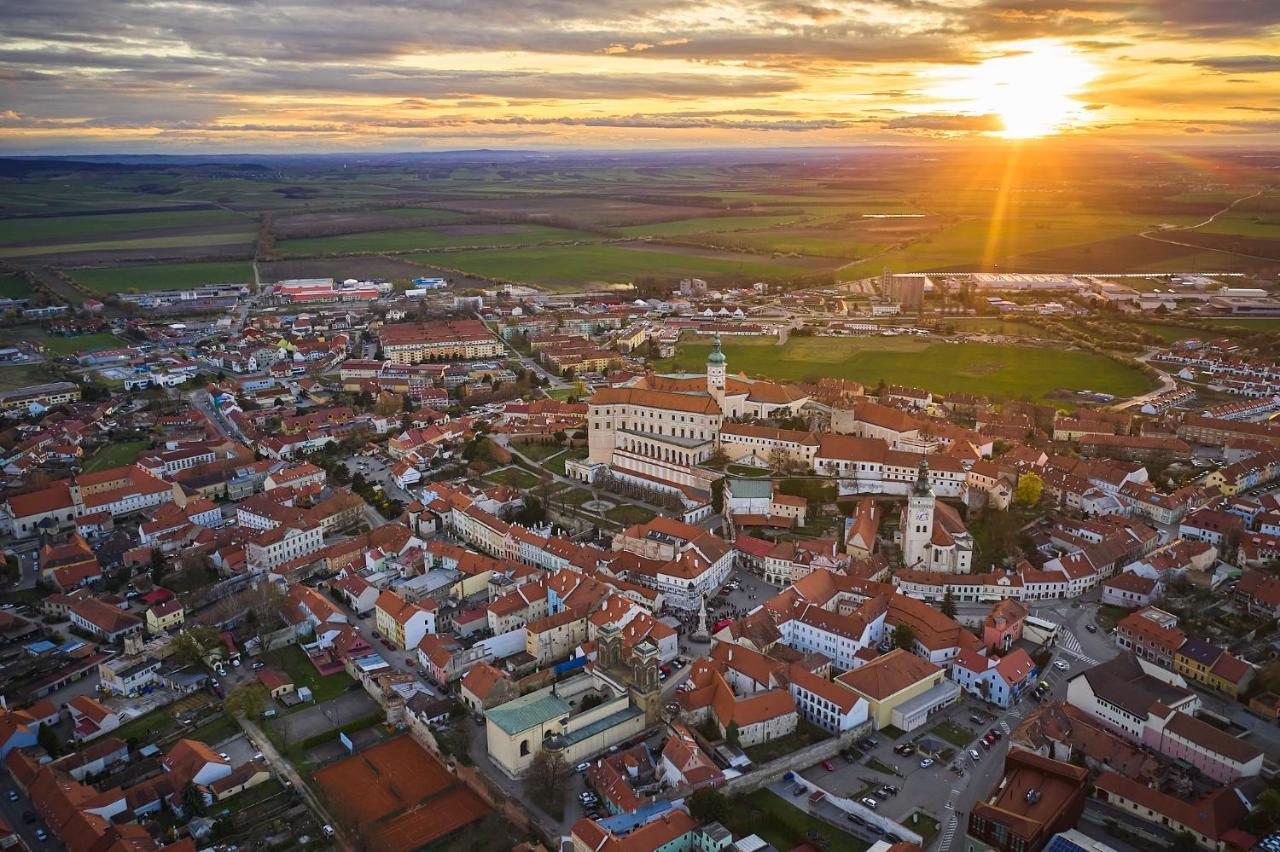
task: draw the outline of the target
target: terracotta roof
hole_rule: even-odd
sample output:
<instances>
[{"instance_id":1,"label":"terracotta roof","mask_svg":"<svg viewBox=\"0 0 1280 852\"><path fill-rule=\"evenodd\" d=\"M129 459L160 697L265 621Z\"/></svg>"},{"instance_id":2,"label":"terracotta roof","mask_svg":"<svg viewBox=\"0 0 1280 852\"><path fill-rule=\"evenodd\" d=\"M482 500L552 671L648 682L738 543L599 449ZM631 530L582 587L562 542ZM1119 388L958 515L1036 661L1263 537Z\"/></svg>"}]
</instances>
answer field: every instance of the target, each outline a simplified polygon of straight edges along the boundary
<instances>
[{"instance_id":1,"label":"terracotta roof","mask_svg":"<svg viewBox=\"0 0 1280 852\"><path fill-rule=\"evenodd\" d=\"M888 698L917 683L938 674L942 669L930 662L901 649L896 649L871 662L844 673L836 678L836 682L873 700L880 701Z\"/></svg>"}]
</instances>

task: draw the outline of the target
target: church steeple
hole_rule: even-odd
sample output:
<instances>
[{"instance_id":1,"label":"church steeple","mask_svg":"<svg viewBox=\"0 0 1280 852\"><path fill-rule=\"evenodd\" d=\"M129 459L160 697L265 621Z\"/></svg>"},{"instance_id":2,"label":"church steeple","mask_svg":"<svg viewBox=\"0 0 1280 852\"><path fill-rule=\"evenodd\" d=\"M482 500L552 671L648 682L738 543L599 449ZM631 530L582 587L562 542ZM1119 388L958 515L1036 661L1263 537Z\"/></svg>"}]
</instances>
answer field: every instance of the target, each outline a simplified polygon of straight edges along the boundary
<instances>
[{"instance_id":1,"label":"church steeple","mask_svg":"<svg viewBox=\"0 0 1280 852\"><path fill-rule=\"evenodd\" d=\"M721 347L721 341L719 332L715 332L714 338L712 346L712 350L708 357L708 364L722 364L726 363L726 358L723 353Z\"/></svg>"},{"instance_id":2,"label":"church steeple","mask_svg":"<svg viewBox=\"0 0 1280 852\"><path fill-rule=\"evenodd\" d=\"M933 497L933 490L928 477L928 466L927 457L922 456L918 468L918 474L917 479L913 486L913 494L921 496Z\"/></svg>"},{"instance_id":3,"label":"church steeple","mask_svg":"<svg viewBox=\"0 0 1280 852\"><path fill-rule=\"evenodd\" d=\"M706 375L708 392L720 402L723 403L723 397L726 385L726 358L721 349L721 341L718 331L714 338L711 351L707 359Z\"/></svg>"}]
</instances>

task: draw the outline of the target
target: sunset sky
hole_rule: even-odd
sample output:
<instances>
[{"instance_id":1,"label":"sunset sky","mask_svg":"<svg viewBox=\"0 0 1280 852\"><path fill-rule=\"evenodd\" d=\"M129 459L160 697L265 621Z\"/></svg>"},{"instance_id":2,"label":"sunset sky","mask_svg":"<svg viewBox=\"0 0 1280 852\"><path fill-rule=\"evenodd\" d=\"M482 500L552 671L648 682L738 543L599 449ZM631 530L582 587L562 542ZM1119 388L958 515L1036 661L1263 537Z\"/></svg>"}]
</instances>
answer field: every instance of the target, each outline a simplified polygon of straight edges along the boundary
<instances>
[{"instance_id":1,"label":"sunset sky","mask_svg":"<svg viewBox=\"0 0 1280 852\"><path fill-rule=\"evenodd\" d=\"M467 148L785 146L896 143L924 138L1025 137L1060 134L1119 140L1157 139L1166 144L1270 143L1280 139L1280 1L1271 0L739 0L730 3L689 0L505 0L210 2L203 0L0 0L0 150L23 153L372 150L401 151Z\"/></svg>"}]
</instances>

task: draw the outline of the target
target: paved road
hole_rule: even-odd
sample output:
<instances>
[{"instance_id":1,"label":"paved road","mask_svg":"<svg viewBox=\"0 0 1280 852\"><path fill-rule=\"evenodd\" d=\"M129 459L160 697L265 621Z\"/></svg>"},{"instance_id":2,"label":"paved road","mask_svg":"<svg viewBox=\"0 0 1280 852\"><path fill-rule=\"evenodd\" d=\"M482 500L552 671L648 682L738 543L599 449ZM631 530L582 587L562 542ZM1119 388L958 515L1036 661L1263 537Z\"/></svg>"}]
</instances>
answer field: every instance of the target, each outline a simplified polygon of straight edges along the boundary
<instances>
[{"instance_id":1,"label":"paved road","mask_svg":"<svg viewBox=\"0 0 1280 852\"><path fill-rule=\"evenodd\" d=\"M6 772L0 780L0 815L32 850L61 850L66 848L50 833L48 840L42 842L36 839L35 832L38 828L47 830L45 823L39 819L32 823L25 823L22 818L23 813L29 811L36 813L31 800L17 788ZM17 801L9 801L9 795L17 793Z\"/></svg>"}]
</instances>

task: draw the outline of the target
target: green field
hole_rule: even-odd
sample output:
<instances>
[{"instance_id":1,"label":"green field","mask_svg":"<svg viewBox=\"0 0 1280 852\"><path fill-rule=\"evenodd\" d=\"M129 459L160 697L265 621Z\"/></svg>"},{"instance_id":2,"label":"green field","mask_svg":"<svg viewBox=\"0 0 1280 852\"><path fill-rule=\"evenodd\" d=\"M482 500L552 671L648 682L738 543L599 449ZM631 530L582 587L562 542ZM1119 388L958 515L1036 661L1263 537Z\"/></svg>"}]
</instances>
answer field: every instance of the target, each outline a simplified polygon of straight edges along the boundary
<instances>
[{"instance_id":1,"label":"green field","mask_svg":"<svg viewBox=\"0 0 1280 852\"><path fill-rule=\"evenodd\" d=\"M251 243L256 231L249 229L241 232L195 233L179 235L81 243L66 243L12 247L0 249L0 257L19 257L59 253L112 251L134 249L155 249L226 245L241 243Z\"/></svg>"},{"instance_id":2,"label":"green field","mask_svg":"<svg viewBox=\"0 0 1280 852\"><path fill-rule=\"evenodd\" d=\"M1156 223L1193 224L1193 217L1117 215L1101 211L1081 211L1056 216L1049 213L1016 216L994 221L986 219L965 219L943 226L940 230L914 238L909 244L888 252L870 262L842 269L842 278L851 279L880 272L885 266L894 272L974 268L985 263L1007 264L1017 257L1046 250L1086 245L1090 243L1139 233Z\"/></svg>"},{"instance_id":3,"label":"green field","mask_svg":"<svg viewBox=\"0 0 1280 852\"><path fill-rule=\"evenodd\" d=\"M742 255L740 260L721 257L702 257L669 252L607 246L571 246L502 250L487 250L408 255L407 259L430 266L456 270L479 276L541 285L554 289L570 290L593 284L627 283L639 276L739 276L744 280L756 278L789 279L814 270L770 262L756 256Z\"/></svg>"},{"instance_id":4,"label":"green field","mask_svg":"<svg viewBox=\"0 0 1280 852\"><path fill-rule=\"evenodd\" d=\"M795 215L773 216L749 216L699 217L665 222L623 227L616 229L621 234L634 237L670 237L703 234L715 234L743 230L753 230L769 228L796 221L799 217Z\"/></svg>"},{"instance_id":5,"label":"green field","mask_svg":"<svg viewBox=\"0 0 1280 852\"><path fill-rule=\"evenodd\" d=\"M79 352L93 352L122 347L128 345L125 341L113 334L104 332L73 337L47 337L39 342L54 355L64 356Z\"/></svg>"},{"instance_id":6,"label":"green field","mask_svg":"<svg viewBox=\"0 0 1280 852\"><path fill-rule=\"evenodd\" d=\"M1044 398L1056 389L1086 389L1127 397L1143 392L1151 385L1142 374L1099 355L1086 352L981 343L933 343L917 338L834 339L833 338L793 338L781 348L770 340L737 338L723 344L730 371L788 381L804 381L826 376L851 379L873 386L880 381L924 387L935 392L966 392L1006 398ZM676 357L658 363L660 370L702 371L710 348L710 343L681 343Z\"/></svg>"},{"instance_id":7,"label":"green field","mask_svg":"<svg viewBox=\"0 0 1280 852\"><path fill-rule=\"evenodd\" d=\"M498 226L476 226L484 229L471 234L463 230L448 232L425 228L415 228L375 231L334 236L286 240L276 244L277 251L284 255L305 256L329 253L369 253L430 250L443 248L529 245L575 241L582 242L599 242L603 237L589 232L536 225L517 224Z\"/></svg>"},{"instance_id":8,"label":"green field","mask_svg":"<svg viewBox=\"0 0 1280 852\"><path fill-rule=\"evenodd\" d=\"M0 390L5 390L62 380L62 377L50 371L46 364L30 364L28 365L0 366Z\"/></svg>"},{"instance_id":9,"label":"green field","mask_svg":"<svg viewBox=\"0 0 1280 852\"><path fill-rule=\"evenodd\" d=\"M1207 318L1201 321L1216 325L1236 327L1249 331L1280 331L1280 317L1252 317L1248 318Z\"/></svg>"},{"instance_id":10,"label":"green field","mask_svg":"<svg viewBox=\"0 0 1280 852\"><path fill-rule=\"evenodd\" d=\"M1030 323L992 318L979 317L981 318L944 318L942 322L954 326L956 330L962 333L981 333L1008 336L1017 336L1042 338L1051 333Z\"/></svg>"},{"instance_id":11,"label":"green field","mask_svg":"<svg viewBox=\"0 0 1280 852\"><path fill-rule=\"evenodd\" d=\"M13 299L26 298L31 295L31 288L23 278L13 274L0 274L0 298L8 298Z\"/></svg>"},{"instance_id":12,"label":"green field","mask_svg":"<svg viewBox=\"0 0 1280 852\"><path fill-rule=\"evenodd\" d=\"M106 295L126 292L160 290L214 284L239 284L253 282L252 265L247 261L203 262L74 269L68 272L74 279L95 292Z\"/></svg>"},{"instance_id":13,"label":"green field","mask_svg":"<svg viewBox=\"0 0 1280 852\"><path fill-rule=\"evenodd\" d=\"M83 468L84 473L90 473L133 464L142 452L148 448L148 441L128 441L109 444L100 449L84 463Z\"/></svg>"},{"instance_id":14,"label":"green field","mask_svg":"<svg viewBox=\"0 0 1280 852\"><path fill-rule=\"evenodd\" d=\"M1158 337L1167 343L1171 343L1186 339L1200 337L1204 334L1197 329L1154 323L1134 323L1136 327Z\"/></svg>"},{"instance_id":15,"label":"green field","mask_svg":"<svg viewBox=\"0 0 1280 852\"><path fill-rule=\"evenodd\" d=\"M244 224L251 235L256 228L255 217L219 209L194 211L179 211L17 219L10 219L0 222L0 245L17 245L40 242L49 243L69 243L96 240L115 235L157 230L214 228L220 226Z\"/></svg>"}]
</instances>

